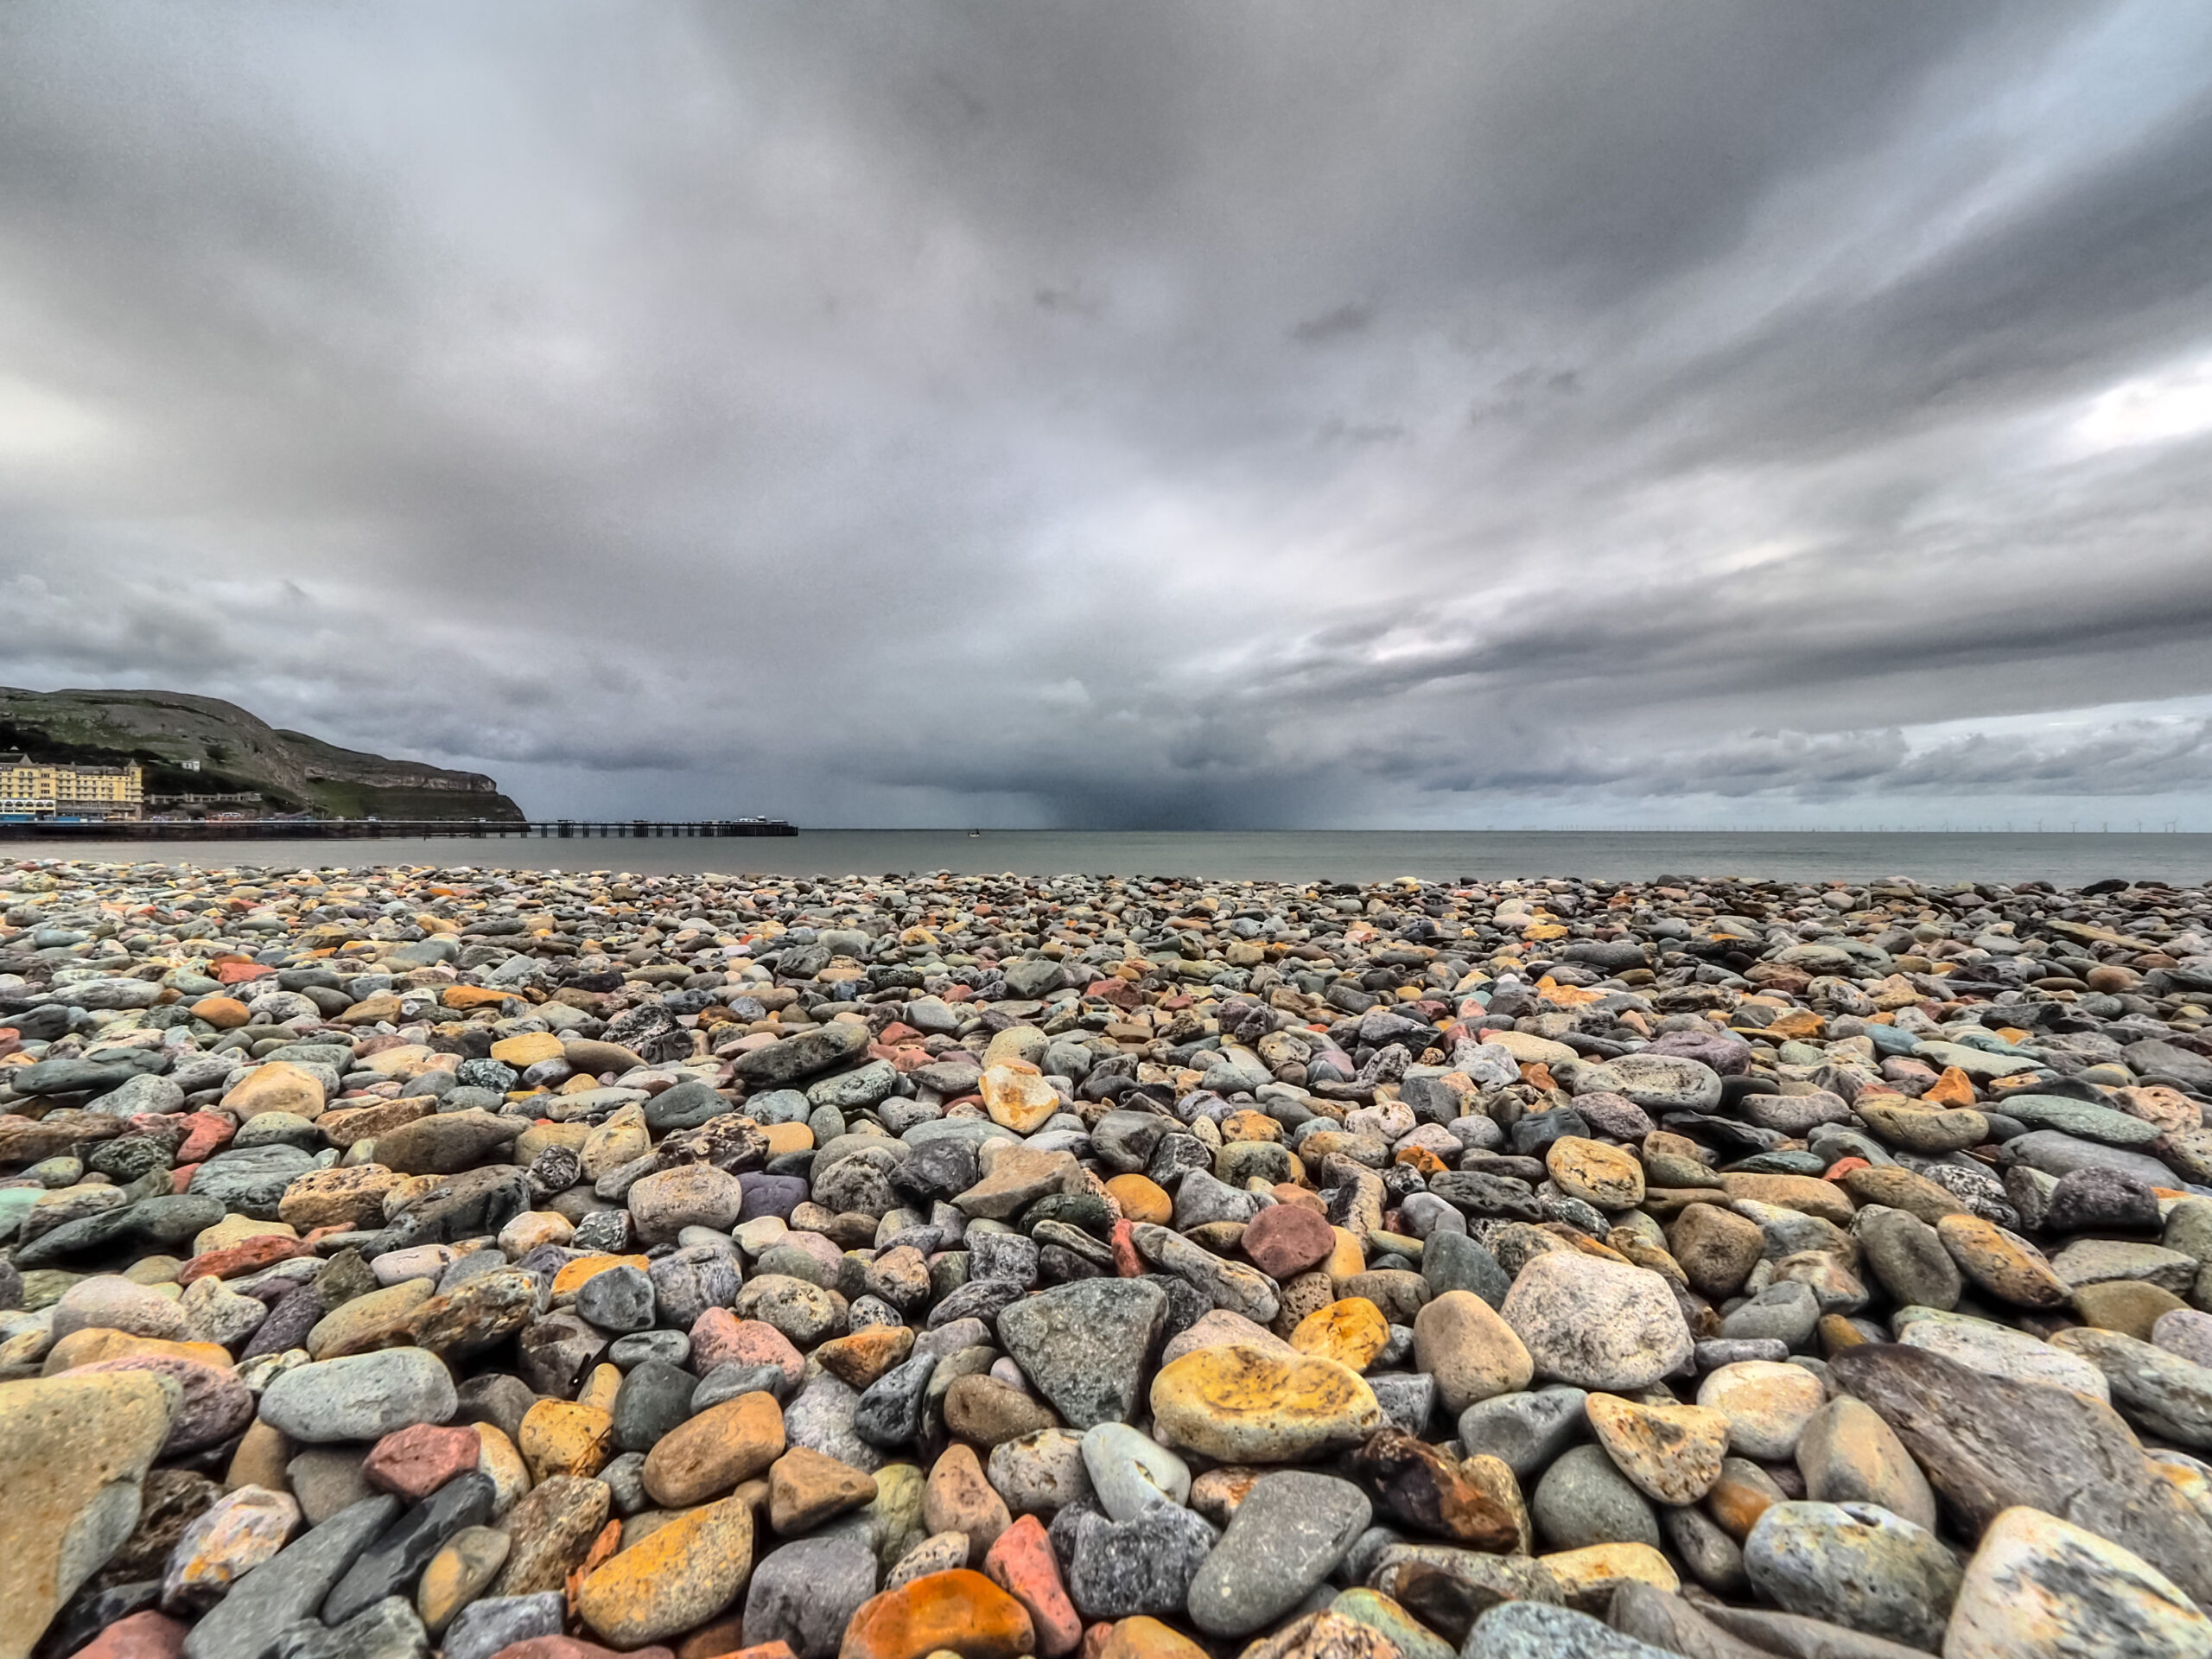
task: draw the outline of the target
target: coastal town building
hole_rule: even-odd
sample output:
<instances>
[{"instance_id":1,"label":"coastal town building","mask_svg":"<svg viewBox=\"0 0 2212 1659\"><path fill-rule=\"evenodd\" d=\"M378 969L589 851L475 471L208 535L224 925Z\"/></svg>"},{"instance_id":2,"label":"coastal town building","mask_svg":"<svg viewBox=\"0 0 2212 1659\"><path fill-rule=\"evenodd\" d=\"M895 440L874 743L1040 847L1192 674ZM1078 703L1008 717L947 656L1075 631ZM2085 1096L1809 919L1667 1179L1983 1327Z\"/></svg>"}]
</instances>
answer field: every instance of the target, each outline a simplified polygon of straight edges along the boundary
<instances>
[{"instance_id":1,"label":"coastal town building","mask_svg":"<svg viewBox=\"0 0 2212 1659\"><path fill-rule=\"evenodd\" d=\"M22 753L0 753L0 819L136 819L142 816L144 802L143 770L137 762L118 766L85 766L34 760Z\"/></svg>"}]
</instances>

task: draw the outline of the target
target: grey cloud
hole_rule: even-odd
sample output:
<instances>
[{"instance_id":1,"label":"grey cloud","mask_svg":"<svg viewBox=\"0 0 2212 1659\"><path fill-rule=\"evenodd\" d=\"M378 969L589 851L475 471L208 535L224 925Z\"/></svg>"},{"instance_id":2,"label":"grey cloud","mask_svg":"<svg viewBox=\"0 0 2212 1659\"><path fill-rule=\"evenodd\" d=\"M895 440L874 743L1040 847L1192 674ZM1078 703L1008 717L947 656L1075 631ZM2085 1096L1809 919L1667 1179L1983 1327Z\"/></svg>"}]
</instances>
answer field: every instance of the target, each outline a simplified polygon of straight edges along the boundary
<instances>
[{"instance_id":1,"label":"grey cloud","mask_svg":"<svg viewBox=\"0 0 2212 1659\"><path fill-rule=\"evenodd\" d=\"M1566 804L1751 799L1815 819L1855 802L1934 819L1947 796L2148 798L2212 810L2202 730L2167 721L1922 739L1924 728L2212 692L2209 429L2088 455L2060 441L2098 392L2212 354L2212 17L2119 3L1878 9L1615 4L669 5L642 16L579 2L417 12L94 2L0 10L0 650L10 683L156 683L222 696L335 741L493 771L539 811L785 811L806 822L1208 825L1484 822Z\"/></svg>"}]
</instances>

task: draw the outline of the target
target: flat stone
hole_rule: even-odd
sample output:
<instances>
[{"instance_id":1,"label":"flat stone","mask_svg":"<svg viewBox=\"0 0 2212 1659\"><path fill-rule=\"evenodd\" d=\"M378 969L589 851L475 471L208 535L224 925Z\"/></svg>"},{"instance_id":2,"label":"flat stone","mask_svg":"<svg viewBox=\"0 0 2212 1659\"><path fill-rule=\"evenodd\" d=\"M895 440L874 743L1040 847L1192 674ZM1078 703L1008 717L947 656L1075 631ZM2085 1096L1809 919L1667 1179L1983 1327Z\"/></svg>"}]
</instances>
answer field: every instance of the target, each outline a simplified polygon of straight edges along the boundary
<instances>
[{"instance_id":1,"label":"flat stone","mask_svg":"<svg viewBox=\"0 0 2212 1659\"><path fill-rule=\"evenodd\" d=\"M1838 1353L1828 1363L1840 1387L1866 1402L1891 1426L1948 1508L1969 1528L1984 1528L2004 1510L2022 1504L2069 1520L2133 1550L2171 1577L2200 1605L2212 1603L2212 1527L2177 1490L2154 1471L2131 1432L2109 1407L2063 1389L1983 1376L1933 1354L1896 1344L1867 1344Z\"/></svg>"},{"instance_id":2,"label":"flat stone","mask_svg":"<svg viewBox=\"0 0 2212 1659\"><path fill-rule=\"evenodd\" d=\"M236 1583L222 1600L194 1626L184 1642L184 1659L274 1659L286 1630L314 1612L359 1554L399 1511L398 1499L380 1495L348 1508L302 1535L270 1560Z\"/></svg>"},{"instance_id":3,"label":"flat stone","mask_svg":"<svg viewBox=\"0 0 2212 1659\"><path fill-rule=\"evenodd\" d=\"M2031 1508L2017 1507L2002 1511L1985 1532L1958 1588L1943 1645L1944 1659L2074 1659L2085 1655L2126 1655L2144 1659L2179 1659L2212 1653L2212 1624L2173 1581L2138 1556L2104 1537Z\"/></svg>"},{"instance_id":4,"label":"flat stone","mask_svg":"<svg viewBox=\"0 0 2212 1659\"><path fill-rule=\"evenodd\" d=\"M367 1611L387 1596L411 1593L423 1568L443 1545L461 1529L483 1525L491 1519L495 1489L489 1477L473 1471L443 1487L410 1510L351 1562L322 1605L325 1621L341 1623Z\"/></svg>"},{"instance_id":5,"label":"flat stone","mask_svg":"<svg viewBox=\"0 0 2212 1659\"><path fill-rule=\"evenodd\" d=\"M1759 1593L1789 1611L1925 1649L1937 1646L1960 1580L1959 1567L1935 1534L1874 1505L1787 1502L1769 1507L1743 1546L1745 1568Z\"/></svg>"},{"instance_id":6,"label":"flat stone","mask_svg":"<svg viewBox=\"0 0 2212 1659\"><path fill-rule=\"evenodd\" d=\"M2109 1399L2109 1387L2094 1363L2027 1333L1979 1321L1931 1318L1916 1321L1900 1331L1902 1344L1935 1353L1990 1376L2074 1389L2101 1401Z\"/></svg>"},{"instance_id":7,"label":"flat stone","mask_svg":"<svg viewBox=\"0 0 2212 1659\"><path fill-rule=\"evenodd\" d=\"M1217 1637L1251 1635L1299 1605L1333 1569L1372 1517L1368 1499L1351 1484L1318 1473L1287 1471L1267 1475L1254 1484L1191 1583L1186 1600L1188 1614L1200 1630Z\"/></svg>"},{"instance_id":8,"label":"flat stone","mask_svg":"<svg viewBox=\"0 0 2212 1659\"><path fill-rule=\"evenodd\" d=\"M1533 1601L1511 1601L1491 1609L1478 1619L1461 1651L1464 1659L1671 1659L1669 1651L1613 1631L1597 1619L1566 1608Z\"/></svg>"},{"instance_id":9,"label":"flat stone","mask_svg":"<svg viewBox=\"0 0 2212 1659\"><path fill-rule=\"evenodd\" d=\"M1382 1424L1382 1409L1369 1386L1346 1367L1330 1360L1303 1357L1290 1360L1247 1346L1230 1344L1199 1350L1163 1367L1154 1377L1149 1394L1157 1436L1162 1443L1230 1462L1266 1463L1300 1460L1326 1446L1359 1441Z\"/></svg>"},{"instance_id":10,"label":"flat stone","mask_svg":"<svg viewBox=\"0 0 2212 1659\"><path fill-rule=\"evenodd\" d=\"M2058 1332L2050 1345L2070 1357L2086 1360L2096 1370L2121 1414L2158 1438L2201 1451L2212 1449L2212 1369L2123 1333L2082 1327Z\"/></svg>"},{"instance_id":11,"label":"flat stone","mask_svg":"<svg viewBox=\"0 0 2212 1659\"><path fill-rule=\"evenodd\" d=\"M0 1520L0 1546L7 1552L9 1594L0 1599L0 1647L26 1655L69 1598L130 1537L140 1515L141 1484L168 1436L181 1394L176 1383L151 1372L130 1372L87 1376L79 1373L0 1383L0 1487L10 1498Z\"/></svg>"},{"instance_id":12,"label":"flat stone","mask_svg":"<svg viewBox=\"0 0 2212 1659\"><path fill-rule=\"evenodd\" d=\"M443 1659L488 1659L513 1644L560 1635L564 1620L565 1597L553 1591L530 1595L493 1598L471 1603L461 1610L443 1631Z\"/></svg>"},{"instance_id":13,"label":"flat stone","mask_svg":"<svg viewBox=\"0 0 2212 1659\"><path fill-rule=\"evenodd\" d=\"M1700 1406L1649 1405L1598 1392L1590 1395L1585 1408L1599 1444L1625 1477L1648 1496L1662 1503L1680 1505L1696 1501L1719 1479L1729 1439L1729 1421L1722 1413Z\"/></svg>"}]
</instances>

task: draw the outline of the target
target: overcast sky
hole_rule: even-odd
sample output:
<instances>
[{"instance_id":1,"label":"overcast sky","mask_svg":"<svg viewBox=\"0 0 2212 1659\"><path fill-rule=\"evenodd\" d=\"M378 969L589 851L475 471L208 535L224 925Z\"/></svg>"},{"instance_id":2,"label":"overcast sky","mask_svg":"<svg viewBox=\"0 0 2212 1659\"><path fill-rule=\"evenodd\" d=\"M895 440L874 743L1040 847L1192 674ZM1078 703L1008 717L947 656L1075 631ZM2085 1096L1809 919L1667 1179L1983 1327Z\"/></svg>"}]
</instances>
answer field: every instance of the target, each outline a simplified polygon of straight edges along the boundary
<instances>
[{"instance_id":1,"label":"overcast sky","mask_svg":"<svg viewBox=\"0 0 2212 1659\"><path fill-rule=\"evenodd\" d=\"M1199 827L2212 822L2212 5L1543 0L789 3L235 5L18 0L0 10L0 683L193 690L340 743L491 772L533 813L781 813L806 823Z\"/></svg>"}]
</instances>

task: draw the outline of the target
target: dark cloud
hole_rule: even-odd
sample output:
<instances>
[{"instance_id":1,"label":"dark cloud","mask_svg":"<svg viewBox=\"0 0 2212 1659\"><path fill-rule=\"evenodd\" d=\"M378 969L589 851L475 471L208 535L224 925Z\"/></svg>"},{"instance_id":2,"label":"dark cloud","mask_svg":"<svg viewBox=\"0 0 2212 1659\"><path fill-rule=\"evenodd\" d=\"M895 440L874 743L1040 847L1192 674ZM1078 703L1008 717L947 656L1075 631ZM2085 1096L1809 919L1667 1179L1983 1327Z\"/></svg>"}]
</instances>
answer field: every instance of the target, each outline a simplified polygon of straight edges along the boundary
<instances>
[{"instance_id":1,"label":"dark cloud","mask_svg":"<svg viewBox=\"0 0 2212 1659\"><path fill-rule=\"evenodd\" d=\"M256 9L99 1L0 10L0 661L13 684L160 684L222 696L336 742L490 770L540 811L785 811L808 823L1227 825L1671 821L1723 809L1788 821L1942 822L1957 799L2032 816L2099 800L2196 820L2212 809L2212 13L2071 0L1993 8L1395 4L832 5Z\"/></svg>"}]
</instances>

